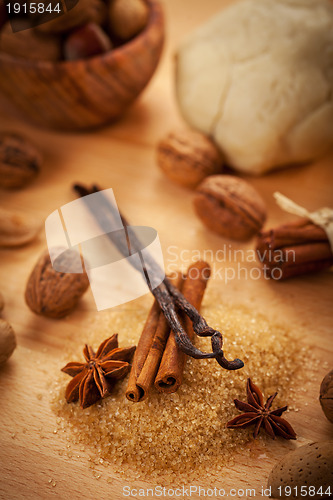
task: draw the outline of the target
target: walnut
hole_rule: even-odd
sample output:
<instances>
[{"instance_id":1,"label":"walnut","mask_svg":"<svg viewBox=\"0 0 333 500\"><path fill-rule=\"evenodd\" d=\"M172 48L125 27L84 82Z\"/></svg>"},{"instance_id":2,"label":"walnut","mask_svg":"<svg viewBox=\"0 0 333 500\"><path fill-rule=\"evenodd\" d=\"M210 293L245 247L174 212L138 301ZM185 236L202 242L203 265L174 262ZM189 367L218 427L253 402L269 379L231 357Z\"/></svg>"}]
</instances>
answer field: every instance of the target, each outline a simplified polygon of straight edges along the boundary
<instances>
[{"instance_id":1,"label":"walnut","mask_svg":"<svg viewBox=\"0 0 333 500\"><path fill-rule=\"evenodd\" d=\"M42 161L41 155L35 146L28 140L20 135L9 133L0 135L0 187L8 189L24 187L36 177L39 172Z\"/></svg>"},{"instance_id":2,"label":"walnut","mask_svg":"<svg viewBox=\"0 0 333 500\"><path fill-rule=\"evenodd\" d=\"M198 186L194 202L195 211L204 224L211 230L220 235L229 238L242 241L247 240L259 232L266 218L266 209L265 204L259 194L250 184L243 180L236 177L224 175L209 176Z\"/></svg>"},{"instance_id":3,"label":"walnut","mask_svg":"<svg viewBox=\"0 0 333 500\"><path fill-rule=\"evenodd\" d=\"M157 151L157 160L158 164L167 177L176 183L189 188L194 188L207 176L220 173L222 170L222 157L218 149L212 141L205 135L199 132L189 129L185 129L170 133L158 144Z\"/></svg>"},{"instance_id":4,"label":"walnut","mask_svg":"<svg viewBox=\"0 0 333 500\"><path fill-rule=\"evenodd\" d=\"M88 275L84 272L80 272L81 263L79 254L73 250L66 250L57 259L57 268L62 265L64 269L73 269L73 265L79 268L77 273L60 272L54 269L48 251L42 254L31 273L26 286L25 297L26 302L30 309L37 314L53 318L60 318L65 316L71 312L76 306L79 300L89 286Z\"/></svg>"},{"instance_id":5,"label":"walnut","mask_svg":"<svg viewBox=\"0 0 333 500\"><path fill-rule=\"evenodd\" d=\"M0 318L0 366L7 361L12 354L16 347L16 340L14 331L10 324L6 321Z\"/></svg>"},{"instance_id":6,"label":"walnut","mask_svg":"<svg viewBox=\"0 0 333 500\"><path fill-rule=\"evenodd\" d=\"M333 421L333 370L331 370L324 378L321 384L320 389L320 395L319 399L324 413L328 420Z\"/></svg>"},{"instance_id":7,"label":"walnut","mask_svg":"<svg viewBox=\"0 0 333 500\"><path fill-rule=\"evenodd\" d=\"M142 0L113 0L110 2L109 13L109 22L111 34L121 39L121 40L126 41L132 38L140 32L147 24L149 16L149 8L146 2Z\"/></svg>"}]
</instances>

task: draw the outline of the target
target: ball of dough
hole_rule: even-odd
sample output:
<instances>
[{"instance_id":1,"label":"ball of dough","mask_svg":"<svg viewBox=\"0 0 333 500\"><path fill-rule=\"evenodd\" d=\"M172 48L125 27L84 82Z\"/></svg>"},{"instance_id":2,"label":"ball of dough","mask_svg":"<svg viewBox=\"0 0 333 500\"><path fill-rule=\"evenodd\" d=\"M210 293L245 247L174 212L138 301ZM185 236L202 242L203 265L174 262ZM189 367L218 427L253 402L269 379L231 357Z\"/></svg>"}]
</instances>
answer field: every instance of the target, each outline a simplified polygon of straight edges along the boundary
<instances>
[{"instance_id":1,"label":"ball of dough","mask_svg":"<svg viewBox=\"0 0 333 500\"><path fill-rule=\"evenodd\" d=\"M323 154L333 143L333 2L329 0L241 0L221 12L187 38L177 53L176 74L176 88L179 105L184 117L190 125L213 137L222 150L227 162L237 170L253 174L261 174L279 167L311 161Z\"/></svg>"}]
</instances>

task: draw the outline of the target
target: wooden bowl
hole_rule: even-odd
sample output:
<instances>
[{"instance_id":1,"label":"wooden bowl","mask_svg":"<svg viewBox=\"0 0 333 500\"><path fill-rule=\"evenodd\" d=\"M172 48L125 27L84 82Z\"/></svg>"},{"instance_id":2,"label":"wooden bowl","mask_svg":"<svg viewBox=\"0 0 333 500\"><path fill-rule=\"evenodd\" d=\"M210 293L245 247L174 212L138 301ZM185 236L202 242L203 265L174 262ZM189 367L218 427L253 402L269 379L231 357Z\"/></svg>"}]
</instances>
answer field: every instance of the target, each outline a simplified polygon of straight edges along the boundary
<instances>
[{"instance_id":1,"label":"wooden bowl","mask_svg":"<svg viewBox=\"0 0 333 500\"><path fill-rule=\"evenodd\" d=\"M150 16L146 28L132 40L105 54L84 60L51 62L20 59L0 52L0 90L19 110L23 117L40 126L63 130L78 130L96 127L112 121L119 117L135 99L147 84L155 71L160 57L164 39L164 22L162 9L156 0L147 0L150 10Z\"/></svg>"}]
</instances>

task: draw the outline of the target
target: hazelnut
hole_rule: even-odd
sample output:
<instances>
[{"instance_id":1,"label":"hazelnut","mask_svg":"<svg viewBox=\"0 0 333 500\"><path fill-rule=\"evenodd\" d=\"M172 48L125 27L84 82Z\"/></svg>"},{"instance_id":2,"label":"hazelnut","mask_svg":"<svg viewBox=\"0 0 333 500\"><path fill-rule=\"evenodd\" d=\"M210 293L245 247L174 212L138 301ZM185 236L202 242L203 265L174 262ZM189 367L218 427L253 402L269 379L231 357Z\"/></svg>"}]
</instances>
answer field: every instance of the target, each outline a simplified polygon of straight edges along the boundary
<instances>
[{"instance_id":1,"label":"hazelnut","mask_svg":"<svg viewBox=\"0 0 333 500\"><path fill-rule=\"evenodd\" d=\"M1 32L0 37L0 50L15 57L27 59L56 61L61 59L61 43L60 39L53 37L47 37L41 36L35 28L20 31L13 33L10 23L7 23Z\"/></svg>"},{"instance_id":2,"label":"hazelnut","mask_svg":"<svg viewBox=\"0 0 333 500\"><path fill-rule=\"evenodd\" d=\"M219 151L213 142L205 135L197 131L185 129L169 133L164 139L160 141L157 147L157 162L161 169L169 179L176 183L189 188L194 188L207 176L220 173L222 170L222 157Z\"/></svg>"},{"instance_id":3,"label":"hazelnut","mask_svg":"<svg viewBox=\"0 0 333 500\"><path fill-rule=\"evenodd\" d=\"M331 370L324 378L321 384L320 389L320 395L319 400L325 415L329 421L333 422L333 370Z\"/></svg>"},{"instance_id":4,"label":"hazelnut","mask_svg":"<svg viewBox=\"0 0 333 500\"><path fill-rule=\"evenodd\" d=\"M52 265L49 252L45 251L40 257L31 273L26 286L25 297L26 302L30 309L37 314L53 318L60 318L65 316L71 312L76 306L79 300L89 286L89 282L87 274L83 272L74 273L60 272L54 269ZM73 250L64 251L57 259L57 266L68 269L73 269L73 266L77 267L80 272L81 264L80 256Z\"/></svg>"},{"instance_id":5,"label":"hazelnut","mask_svg":"<svg viewBox=\"0 0 333 500\"><path fill-rule=\"evenodd\" d=\"M212 231L222 236L236 240L243 241L247 240L259 232L266 218L266 208L264 202L258 193L250 184L243 180L233 176L215 175L207 178L198 186L194 200L194 207L197 214L204 224Z\"/></svg>"},{"instance_id":6,"label":"hazelnut","mask_svg":"<svg viewBox=\"0 0 333 500\"><path fill-rule=\"evenodd\" d=\"M64 56L66 60L72 60L83 59L107 52L112 49L112 44L109 38L99 25L93 23L89 23L71 32L68 36L64 44Z\"/></svg>"},{"instance_id":7,"label":"hazelnut","mask_svg":"<svg viewBox=\"0 0 333 500\"><path fill-rule=\"evenodd\" d=\"M149 16L149 8L145 1L141 0L112 0L109 9L109 22L111 34L124 41L131 39L141 31L147 24Z\"/></svg>"},{"instance_id":8,"label":"hazelnut","mask_svg":"<svg viewBox=\"0 0 333 500\"><path fill-rule=\"evenodd\" d=\"M16 347L16 340L14 331L10 324L6 321L0 318L0 366L5 363L12 354Z\"/></svg>"},{"instance_id":9,"label":"hazelnut","mask_svg":"<svg viewBox=\"0 0 333 500\"><path fill-rule=\"evenodd\" d=\"M57 17L50 21L39 25L37 28L39 32L47 34L62 34L67 33L74 29L91 22L101 25L107 21L107 7L103 0L79 0L79 2L72 8L62 15Z\"/></svg>"},{"instance_id":10,"label":"hazelnut","mask_svg":"<svg viewBox=\"0 0 333 500\"><path fill-rule=\"evenodd\" d=\"M8 189L15 188L19 188L23 187L34 179L38 174L42 160L41 155L34 145L29 141L23 137L16 134L7 134L0 135L0 187Z\"/></svg>"}]
</instances>

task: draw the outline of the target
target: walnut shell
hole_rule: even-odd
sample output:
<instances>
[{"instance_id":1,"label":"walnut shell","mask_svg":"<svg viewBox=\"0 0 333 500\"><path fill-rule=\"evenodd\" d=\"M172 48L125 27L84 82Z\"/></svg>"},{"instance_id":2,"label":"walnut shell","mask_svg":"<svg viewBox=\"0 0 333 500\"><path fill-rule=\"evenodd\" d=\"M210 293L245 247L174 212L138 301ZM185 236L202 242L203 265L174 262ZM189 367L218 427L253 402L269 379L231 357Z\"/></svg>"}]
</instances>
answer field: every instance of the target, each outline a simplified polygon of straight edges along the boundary
<instances>
[{"instance_id":1,"label":"walnut shell","mask_svg":"<svg viewBox=\"0 0 333 500\"><path fill-rule=\"evenodd\" d=\"M62 318L71 312L76 306L79 300L89 286L89 281L86 273L68 273L56 271L52 266L48 250L40 257L31 273L26 286L25 297L26 302L30 309L37 314L53 318ZM69 268L78 263L79 255L73 250L66 250L57 260L57 265L62 264Z\"/></svg>"},{"instance_id":2,"label":"walnut shell","mask_svg":"<svg viewBox=\"0 0 333 500\"><path fill-rule=\"evenodd\" d=\"M131 39L141 31L147 24L149 16L149 8L145 1L141 0L113 0L110 2L109 13L109 23L111 34L114 35L124 41Z\"/></svg>"},{"instance_id":3,"label":"walnut shell","mask_svg":"<svg viewBox=\"0 0 333 500\"><path fill-rule=\"evenodd\" d=\"M0 365L6 362L12 354L16 347L16 340L14 331L10 324L6 321L0 318Z\"/></svg>"},{"instance_id":4,"label":"walnut shell","mask_svg":"<svg viewBox=\"0 0 333 500\"><path fill-rule=\"evenodd\" d=\"M319 400L325 415L329 421L333 422L333 370L331 370L324 378L321 384L320 389L320 395Z\"/></svg>"},{"instance_id":5,"label":"walnut shell","mask_svg":"<svg viewBox=\"0 0 333 500\"><path fill-rule=\"evenodd\" d=\"M41 155L34 145L27 139L19 135L7 133L0 135L0 187L8 189L24 187L36 177L39 172L42 161Z\"/></svg>"},{"instance_id":6,"label":"walnut shell","mask_svg":"<svg viewBox=\"0 0 333 500\"><path fill-rule=\"evenodd\" d=\"M212 141L205 135L199 132L189 129L185 129L169 133L164 139L159 142L157 149L157 162L161 169L169 179L180 185L190 188L194 188L207 176L220 173L222 170L222 157L218 149Z\"/></svg>"},{"instance_id":7,"label":"walnut shell","mask_svg":"<svg viewBox=\"0 0 333 500\"><path fill-rule=\"evenodd\" d=\"M266 218L266 209L265 204L259 194L250 184L243 180L233 176L215 175L207 178L198 186L194 201L194 207L197 214L202 221L209 229L218 234L225 237L241 241L247 240L259 232Z\"/></svg>"}]
</instances>

